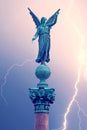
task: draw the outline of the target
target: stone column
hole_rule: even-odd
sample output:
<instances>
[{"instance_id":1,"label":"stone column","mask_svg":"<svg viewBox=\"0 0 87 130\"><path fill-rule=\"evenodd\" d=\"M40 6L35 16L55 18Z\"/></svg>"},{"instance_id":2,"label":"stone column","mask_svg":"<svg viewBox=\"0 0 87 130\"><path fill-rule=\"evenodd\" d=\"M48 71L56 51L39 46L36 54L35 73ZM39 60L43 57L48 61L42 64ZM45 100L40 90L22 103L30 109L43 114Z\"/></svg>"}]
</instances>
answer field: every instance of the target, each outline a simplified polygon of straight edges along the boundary
<instances>
[{"instance_id":1,"label":"stone column","mask_svg":"<svg viewBox=\"0 0 87 130\"><path fill-rule=\"evenodd\" d=\"M54 102L55 98L55 89L53 88L49 88L47 82L46 84L46 79L49 78L50 74L51 74L50 70L48 66L44 64L42 64L36 68L35 74L38 79L39 77L40 82L38 83L36 88L29 88L29 96L31 100L34 105L35 117L35 130L49 130L49 122L48 117L50 105L51 104Z\"/></svg>"},{"instance_id":2,"label":"stone column","mask_svg":"<svg viewBox=\"0 0 87 130\"><path fill-rule=\"evenodd\" d=\"M49 122L48 119L48 113L36 113L35 116L35 130L48 130L49 129L48 122Z\"/></svg>"}]
</instances>

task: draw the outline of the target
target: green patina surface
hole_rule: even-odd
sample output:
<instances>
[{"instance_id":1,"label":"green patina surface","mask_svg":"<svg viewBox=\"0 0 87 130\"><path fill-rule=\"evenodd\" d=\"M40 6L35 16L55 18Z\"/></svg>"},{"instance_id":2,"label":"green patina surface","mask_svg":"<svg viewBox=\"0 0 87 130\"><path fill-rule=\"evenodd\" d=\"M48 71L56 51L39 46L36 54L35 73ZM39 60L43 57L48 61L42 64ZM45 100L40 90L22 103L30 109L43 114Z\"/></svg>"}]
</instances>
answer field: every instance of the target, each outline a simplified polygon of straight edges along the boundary
<instances>
[{"instance_id":1,"label":"green patina surface","mask_svg":"<svg viewBox=\"0 0 87 130\"><path fill-rule=\"evenodd\" d=\"M40 87L36 88L31 88L29 89L30 93L29 96L33 103L35 108L35 112L47 112L48 114L50 105L51 104L54 102L55 98L55 92L54 94L55 90L56 89L51 88Z\"/></svg>"},{"instance_id":2,"label":"green patina surface","mask_svg":"<svg viewBox=\"0 0 87 130\"><path fill-rule=\"evenodd\" d=\"M57 23L57 19L59 14L60 9L57 10L48 20L44 17L40 18L42 19L40 21L39 19L30 8L28 8L30 15L31 15L36 26L37 31L36 32L32 39L32 41L36 40L38 38L39 47L38 51L39 49L38 53L38 57L37 55L36 62L38 63L42 63L42 64L46 62L49 62L50 60L50 53L49 55L50 49L50 31L53 26Z\"/></svg>"},{"instance_id":3,"label":"green patina surface","mask_svg":"<svg viewBox=\"0 0 87 130\"><path fill-rule=\"evenodd\" d=\"M28 8L29 12L32 17L34 22L35 22L37 31L36 32L33 38L32 37L32 41L36 40L37 37L38 39L38 43L39 47L38 50L38 54L36 60L37 63L42 63L36 68L35 73L36 77L41 81L38 83L36 88L30 88L29 91L29 96L33 103L35 108L35 112L49 112L50 103L51 105L54 102L55 98L55 92L54 94L55 89L51 88L49 88L47 82L46 84L46 80L50 77L51 72L50 69L45 63L50 61L50 53L49 55L50 49L50 31L53 25L54 26L56 24L60 9L57 10L48 20L44 17L40 18L42 19L40 21L37 16L32 12L30 8Z\"/></svg>"},{"instance_id":4,"label":"green patina surface","mask_svg":"<svg viewBox=\"0 0 87 130\"><path fill-rule=\"evenodd\" d=\"M51 104L54 102L55 98L55 89L53 88L49 88L47 82L46 84L46 79L47 79L49 78L51 73L49 68L46 64L43 64L39 65L36 69L35 73L36 77L41 81L38 83L36 88L29 88L29 96L32 101L33 105L34 103L35 112L38 113L42 112L43 114L44 112L47 113L49 112L50 103Z\"/></svg>"}]
</instances>

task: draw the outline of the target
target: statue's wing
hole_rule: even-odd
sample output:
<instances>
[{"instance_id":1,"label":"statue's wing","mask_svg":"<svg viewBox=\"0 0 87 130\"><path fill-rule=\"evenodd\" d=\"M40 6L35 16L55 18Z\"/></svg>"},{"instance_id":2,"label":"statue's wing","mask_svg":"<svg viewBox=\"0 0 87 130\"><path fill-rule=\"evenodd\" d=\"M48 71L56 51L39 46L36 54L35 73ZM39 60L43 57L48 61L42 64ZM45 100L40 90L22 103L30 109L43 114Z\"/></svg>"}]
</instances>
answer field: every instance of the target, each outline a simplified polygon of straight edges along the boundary
<instances>
[{"instance_id":1,"label":"statue's wing","mask_svg":"<svg viewBox=\"0 0 87 130\"><path fill-rule=\"evenodd\" d=\"M47 20L46 24L51 27L52 26L56 23L58 14L59 14L60 9L59 9Z\"/></svg>"},{"instance_id":2,"label":"statue's wing","mask_svg":"<svg viewBox=\"0 0 87 130\"><path fill-rule=\"evenodd\" d=\"M38 18L30 9L29 7L28 9L32 17L34 22L35 22L37 28L40 24L40 22Z\"/></svg>"}]
</instances>

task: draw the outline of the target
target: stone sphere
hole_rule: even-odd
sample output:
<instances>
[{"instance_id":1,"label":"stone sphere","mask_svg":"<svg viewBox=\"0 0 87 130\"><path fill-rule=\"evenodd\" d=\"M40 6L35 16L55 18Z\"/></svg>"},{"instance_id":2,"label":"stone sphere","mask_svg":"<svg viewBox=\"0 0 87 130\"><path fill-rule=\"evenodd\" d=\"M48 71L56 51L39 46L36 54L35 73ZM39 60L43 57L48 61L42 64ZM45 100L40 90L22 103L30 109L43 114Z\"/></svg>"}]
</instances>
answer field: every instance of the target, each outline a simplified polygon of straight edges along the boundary
<instances>
[{"instance_id":1,"label":"stone sphere","mask_svg":"<svg viewBox=\"0 0 87 130\"><path fill-rule=\"evenodd\" d=\"M36 69L35 74L37 78L41 80L45 80L48 79L51 73L50 69L47 65L43 64L39 65Z\"/></svg>"}]
</instances>

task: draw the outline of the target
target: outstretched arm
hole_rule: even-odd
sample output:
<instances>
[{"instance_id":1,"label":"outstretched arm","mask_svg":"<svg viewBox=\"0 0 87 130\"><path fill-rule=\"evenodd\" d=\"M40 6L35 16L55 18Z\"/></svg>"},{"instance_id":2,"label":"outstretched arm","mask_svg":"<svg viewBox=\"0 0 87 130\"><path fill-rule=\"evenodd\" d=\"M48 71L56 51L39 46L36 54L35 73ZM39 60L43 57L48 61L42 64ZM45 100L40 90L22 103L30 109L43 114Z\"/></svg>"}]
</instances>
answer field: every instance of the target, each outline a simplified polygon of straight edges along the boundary
<instances>
[{"instance_id":1,"label":"outstretched arm","mask_svg":"<svg viewBox=\"0 0 87 130\"><path fill-rule=\"evenodd\" d=\"M36 40L36 39L38 36L38 32L36 32L32 39L32 41Z\"/></svg>"}]
</instances>

